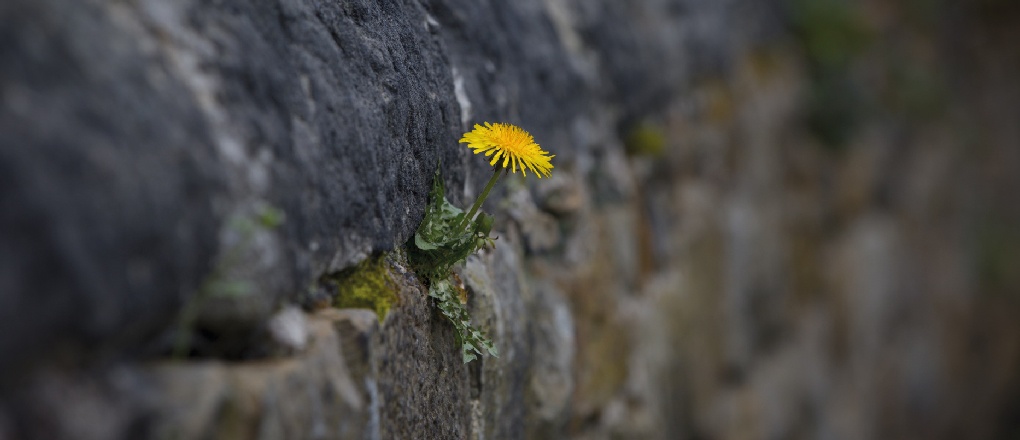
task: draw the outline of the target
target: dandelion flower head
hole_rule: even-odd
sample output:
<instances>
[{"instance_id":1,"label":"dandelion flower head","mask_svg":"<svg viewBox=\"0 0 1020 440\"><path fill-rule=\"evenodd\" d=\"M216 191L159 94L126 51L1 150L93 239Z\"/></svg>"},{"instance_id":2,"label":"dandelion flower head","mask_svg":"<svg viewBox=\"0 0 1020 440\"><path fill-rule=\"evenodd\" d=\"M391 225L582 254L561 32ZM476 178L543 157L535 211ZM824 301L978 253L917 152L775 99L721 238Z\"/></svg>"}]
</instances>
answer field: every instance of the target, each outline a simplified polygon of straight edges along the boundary
<instances>
[{"instance_id":1,"label":"dandelion flower head","mask_svg":"<svg viewBox=\"0 0 1020 440\"><path fill-rule=\"evenodd\" d=\"M526 175L526 170L532 170L540 179L544 176L549 176L553 166L549 160L556 155L549 155L548 151L543 151L528 132L514 125L499 123L491 124L485 121L484 126L475 123L473 130L465 133L459 142L464 143L477 154L484 152L486 157L492 156L490 164L494 166L502 159L502 168L510 168L515 174L519 166L522 174Z\"/></svg>"}]
</instances>

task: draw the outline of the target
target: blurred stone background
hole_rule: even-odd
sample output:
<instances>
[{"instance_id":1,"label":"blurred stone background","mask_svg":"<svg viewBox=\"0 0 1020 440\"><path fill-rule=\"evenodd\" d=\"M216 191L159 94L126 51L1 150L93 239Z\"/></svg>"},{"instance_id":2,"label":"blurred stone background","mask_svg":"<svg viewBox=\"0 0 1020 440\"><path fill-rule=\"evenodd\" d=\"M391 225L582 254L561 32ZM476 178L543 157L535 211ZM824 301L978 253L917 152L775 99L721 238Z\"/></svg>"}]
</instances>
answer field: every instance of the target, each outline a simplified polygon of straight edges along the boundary
<instances>
[{"instance_id":1,"label":"blurred stone background","mask_svg":"<svg viewBox=\"0 0 1020 440\"><path fill-rule=\"evenodd\" d=\"M564 0L112 1L8 0L0 4L0 439L452 439L1011 439L1020 436L1020 8L1015 1L864 0ZM436 312L400 250L421 220L432 173L441 161L450 197L464 207L489 176L485 163L456 142L462 132L485 120L520 124L556 157L552 179L507 179L485 208L496 215L497 248L470 259L461 271L474 320L495 340L501 356L462 365L451 328ZM388 313L331 306L347 287L367 285L396 300Z\"/></svg>"}]
</instances>

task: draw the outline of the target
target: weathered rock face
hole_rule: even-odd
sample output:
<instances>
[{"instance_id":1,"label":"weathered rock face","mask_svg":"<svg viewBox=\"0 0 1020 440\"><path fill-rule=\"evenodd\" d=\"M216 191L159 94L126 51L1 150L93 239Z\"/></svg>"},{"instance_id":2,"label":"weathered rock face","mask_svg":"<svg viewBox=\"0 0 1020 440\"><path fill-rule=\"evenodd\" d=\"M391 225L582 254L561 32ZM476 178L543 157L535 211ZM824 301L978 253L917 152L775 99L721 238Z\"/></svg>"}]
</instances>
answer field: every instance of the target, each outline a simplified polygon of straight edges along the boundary
<instances>
[{"instance_id":1,"label":"weathered rock face","mask_svg":"<svg viewBox=\"0 0 1020 440\"><path fill-rule=\"evenodd\" d=\"M3 110L4 197L3 332L4 372L10 360L33 357L33 348L56 344L93 348L114 339L139 340L122 334L149 335L165 326L209 274L214 256L230 254L217 276L246 279L252 286L240 300L211 298L214 320L248 326L265 319L284 297L294 297L317 274L347 266L374 252L402 244L420 220L430 177L441 158L452 181L462 179L462 156L454 135L461 128L448 64L436 38L427 30L425 9L413 2L384 7L373 2L314 3L310 2L220 3L154 1L129 5L100 2L15 2L4 6L4 64L5 104ZM267 206L284 212L286 221L277 233L249 232L237 224L259 218Z\"/></svg>"},{"instance_id":2,"label":"weathered rock face","mask_svg":"<svg viewBox=\"0 0 1020 440\"><path fill-rule=\"evenodd\" d=\"M486 438L1010 438L1020 409L1020 301L1018 212L1020 55L1015 47L1020 11L1002 1L954 7L913 2L788 2L663 0L369 1L76 2L8 0L0 10L0 439L331 438ZM452 328L434 309L423 280L408 267L400 250L422 218L431 176L441 161L450 198L461 207L473 199L491 170L456 142L463 131L485 120L523 125L557 158L551 179L506 179L485 207L496 216L497 247L471 257L460 270L474 321L493 339L501 355L463 365ZM370 256L379 260L379 288L396 300L386 313L330 307L341 272Z\"/></svg>"}]
</instances>

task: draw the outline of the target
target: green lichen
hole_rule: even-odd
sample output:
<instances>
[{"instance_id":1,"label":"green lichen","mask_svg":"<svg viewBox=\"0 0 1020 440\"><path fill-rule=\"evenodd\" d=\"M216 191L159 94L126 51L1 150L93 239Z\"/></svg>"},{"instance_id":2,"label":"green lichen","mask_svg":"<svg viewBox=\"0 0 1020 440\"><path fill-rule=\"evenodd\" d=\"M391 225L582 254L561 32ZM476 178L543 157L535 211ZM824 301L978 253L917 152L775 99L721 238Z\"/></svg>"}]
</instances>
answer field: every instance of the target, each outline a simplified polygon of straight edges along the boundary
<instances>
[{"instance_id":1,"label":"green lichen","mask_svg":"<svg viewBox=\"0 0 1020 440\"><path fill-rule=\"evenodd\" d=\"M339 308L363 308L375 311L380 322L384 320L388 312L398 301L397 288L392 275L387 257L383 255L366 259L354 267L326 277L323 281L334 288L336 293L334 305Z\"/></svg>"}]
</instances>

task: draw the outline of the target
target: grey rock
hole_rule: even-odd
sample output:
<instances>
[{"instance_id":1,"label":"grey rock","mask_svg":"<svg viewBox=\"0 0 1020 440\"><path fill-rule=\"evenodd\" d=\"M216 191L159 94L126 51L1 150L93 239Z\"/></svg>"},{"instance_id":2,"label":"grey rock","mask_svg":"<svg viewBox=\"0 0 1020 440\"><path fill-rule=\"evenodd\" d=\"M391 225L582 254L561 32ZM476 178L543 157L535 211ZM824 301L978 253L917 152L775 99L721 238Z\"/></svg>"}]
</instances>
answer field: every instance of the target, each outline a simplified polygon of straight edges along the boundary
<instances>
[{"instance_id":1,"label":"grey rock","mask_svg":"<svg viewBox=\"0 0 1020 440\"><path fill-rule=\"evenodd\" d=\"M152 403L153 409L139 424L147 427L144 437L140 434L133 438L239 438L274 439L283 438L314 439L360 438L369 409L347 367L334 326L335 316L324 312L310 318L311 337L308 349L290 359L229 364L211 361L182 363L164 363L151 366L147 374L159 398Z\"/></svg>"},{"instance_id":2,"label":"grey rock","mask_svg":"<svg viewBox=\"0 0 1020 440\"><path fill-rule=\"evenodd\" d=\"M466 128L475 123L500 121L519 124L533 134L538 142L547 146L557 154L570 155L571 142L555 142L577 114L589 103L586 88L578 70L568 63L570 56L561 44L547 44L559 40L543 0L525 0L513 3L491 2L483 3L467 0L430 0L423 3L437 24L438 34L447 52L450 65L455 68L463 82L463 95L470 104L472 118L468 118ZM472 160L474 187L480 189L490 174L480 160Z\"/></svg>"},{"instance_id":3,"label":"grey rock","mask_svg":"<svg viewBox=\"0 0 1020 440\"><path fill-rule=\"evenodd\" d=\"M304 314L298 307L291 306L283 309L272 317L268 323L268 330L273 340L285 350L292 351L299 351L305 348L309 338L308 324Z\"/></svg>"},{"instance_id":4,"label":"grey rock","mask_svg":"<svg viewBox=\"0 0 1020 440\"><path fill-rule=\"evenodd\" d=\"M527 438L556 438L565 430L570 408L570 400L574 391L575 379L573 375L576 351L575 329L570 308L563 293L548 283L531 286L533 295L528 302L529 324L529 339L533 353L527 391Z\"/></svg>"},{"instance_id":5,"label":"grey rock","mask_svg":"<svg viewBox=\"0 0 1020 440\"><path fill-rule=\"evenodd\" d=\"M334 312L337 316L336 327L341 339L342 346L355 377L363 379L377 373L377 366L373 364L374 352L377 348L376 336L379 331L379 319L373 311L365 309L341 309Z\"/></svg>"},{"instance_id":6,"label":"grey rock","mask_svg":"<svg viewBox=\"0 0 1020 440\"><path fill-rule=\"evenodd\" d=\"M0 109L0 199L3 206L0 222L0 378L62 347L79 350L136 346L170 324L177 310L200 290L221 260L229 260L223 272L253 287L243 298L202 301L202 325L240 343L224 345L237 355L282 299L293 298L318 274L350 265L368 254L404 243L420 220L433 171L441 159L453 189L463 177L461 158L468 154L455 143L460 126L450 69L437 37L425 29L426 11L414 1L384 6L368 1L333 3L286 1L278 3L224 2L69 3L53 0L8 2L0 9L3 99ZM284 212L287 220L276 230L256 235L238 258L228 258L240 244L231 237L231 219L252 217L266 203Z\"/></svg>"},{"instance_id":7,"label":"grey rock","mask_svg":"<svg viewBox=\"0 0 1020 440\"><path fill-rule=\"evenodd\" d=\"M374 383L366 383L369 393L378 393L380 438L411 438L434 439L467 438L469 430L469 404L470 386L467 366L463 364L459 348L456 344L454 329L434 307L421 280L406 268L398 264L394 267L400 304L391 310L372 339L370 367L375 369ZM367 329L362 324L355 328Z\"/></svg>"},{"instance_id":8,"label":"grey rock","mask_svg":"<svg viewBox=\"0 0 1020 440\"><path fill-rule=\"evenodd\" d=\"M536 188L537 194L535 198L542 209L558 217L567 217L576 213L582 208L587 196L581 183L575 174L565 171L559 171L546 181L541 182Z\"/></svg>"},{"instance_id":9,"label":"grey rock","mask_svg":"<svg viewBox=\"0 0 1020 440\"><path fill-rule=\"evenodd\" d=\"M137 22L122 23L109 7L93 3L16 1L0 6L2 99L0 109L0 317L0 380L59 349L79 351L100 346L136 345L168 323L187 292L195 290L212 262L218 224L214 203L226 190L210 127L183 80L174 75Z\"/></svg>"},{"instance_id":10,"label":"grey rock","mask_svg":"<svg viewBox=\"0 0 1020 440\"><path fill-rule=\"evenodd\" d=\"M1012 438L1017 431L1020 372L1018 185L1019 9L1002 1L915 8L899 1L868 9L846 2L722 0L443 0L109 1L9 0L0 4L0 439L310 438L600 439L621 438ZM461 132L482 121L517 122L557 157L552 179L508 178L484 205L502 232L496 248L472 257L460 272L469 287L472 320L495 340L501 355L462 364L453 329L431 304L425 284L392 252L386 260L399 301L384 318L368 310L330 310L334 287L317 281L406 243L420 219L434 168L441 160L450 199L463 208L492 172L486 162L456 143ZM817 65L833 34L857 26L869 30L863 57L839 51L838 82L858 83L861 101L882 110L840 149L821 148L804 121L827 87ZM661 129L664 151L624 150L622 140L638 125ZM189 357L166 358L172 340L190 334Z\"/></svg>"},{"instance_id":11,"label":"grey rock","mask_svg":"<svg viewBox=\"0 0 1020 440\"><path fill-rule=\"evenodd\" d=\"M362 434L350 435L346 437L369 440L381 438L380 413L380 400L378 370L379 360L376 356L378 349L379 325L377 316L373 311L362 309L344 309L332 311L336 315L335 328L340 337L342 347L353 381L357 384L365 406L366 417L361 418L359 429L353 430Z\"/></svg>"},{"instance_id":12,"label":"grey rock","mask_svg":"<svg viewBox=\"0 0 1020 440\"><path fill-rule=\"evenodd\" d=\"M5 426L0 426L0 434L3 438L31 440L80 438L85 440L119 438L138 438L146 435L146 425L140 422L152 411L155 397L163 397L138 367L129 365L109 365L100 372L65 371L55 368L39 369L17 389L0 396L0 413L4 414Z\"/></svg>"},{"instance_id":13,"label":"grey rock","mask_svg":"<svg viewBox=\"0 0 1020 440\"><path fill-rule=\"evenodd\" d=\"M528 253L547 253L559 246L561 241L560 226L556 219L547 213L540 211L533 200L530 192L524 187L515 187L510 183L505 203L506 214L519 228Z\"/></svg>"},{"instance_id":14,"label":"grey rock","mask_svg":"<svg viewBox=\"0 0 1020 440\"><path fill-rule=\"evenodd\" d=\"M495 248L487 255L469 257L461 276L469 290L469 305L472 310L472 323L486 333L494 342L499 353L498 357L484 356L477 365L472 365L472 404L475 410L472 414L472 438L501 439L525 439L525 396L528 372L534 354L529 343L527 307L525 301L520 262L522 254L518 239L504 235L498 240Z\"/></svg>"}]
</instances>

